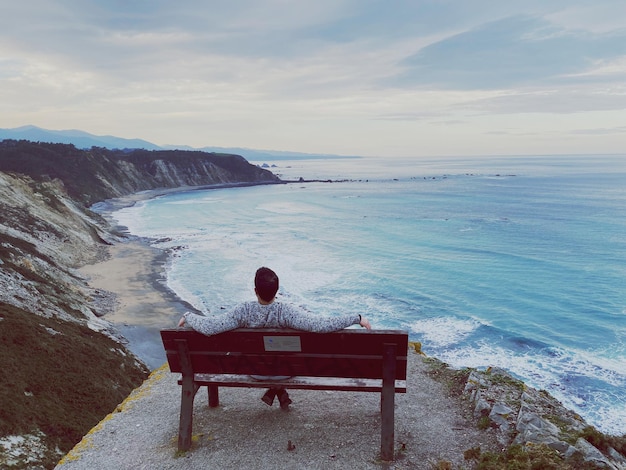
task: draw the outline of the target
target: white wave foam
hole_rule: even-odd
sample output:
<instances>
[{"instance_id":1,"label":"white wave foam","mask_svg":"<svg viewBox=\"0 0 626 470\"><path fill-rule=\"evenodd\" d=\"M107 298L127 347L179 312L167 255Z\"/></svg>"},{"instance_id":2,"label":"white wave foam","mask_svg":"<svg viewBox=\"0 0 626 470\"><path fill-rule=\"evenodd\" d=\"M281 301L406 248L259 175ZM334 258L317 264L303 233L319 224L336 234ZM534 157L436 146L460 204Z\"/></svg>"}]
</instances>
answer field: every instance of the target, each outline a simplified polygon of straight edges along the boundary
<instances>
[{"instance_id":1,"label":"white wave foam","mask_svg":"<svg viewBox=\"0 0 626 470\"><path fill-rule=\"evenodd\" d=\"M626 387L626 370L624 366L623 360L604 357L599 351L566 351L558 348L555 353L560 367L565 374L576 375L599 380L616 387Z\"/></svg>"},{"instance_id":2,"label":"white wave foam","mask_svg":"<svg viewBox=\"0 0 626 470\"><path fill-rule=\"evenodd\" d=\"M115 211L110 214L111 218L119 225L128 228L129 232L134 235L145 236L143 232L144 228L142 221L142 217L145 207L146 201L138 201L135 205Z\"/></svg>"},{"instance_id":3,"label":"white wave foam","mask_svg":"<svg viewBox=\"0 0 626 470\"><path fill-rule=\"evenodd\" d=\"M584 356L560 350L552 350L553 354L544 356L531 353L516 354L511 350L483 339L478 345L437 349L432 353L438 358L456 368L468 367L482 369L491 366L505 369L526 382L529 386L539 389L545 389L568 408L574 410L590 423L603 432L619 435L626 433L626 406L622 393L619 397L611 396L626 387L626 376L618 370L608 370L597 365L598 361L587 361ZM592 386L590 390L584 384L602 381L607 387ZM615 366L619 364L611 361L607 365ZM571 383L572 379L579 382ZM428 348L424 348L428 355Z\"/></svg>"},{"instance_id":4,"label":"white wave foam","mask_svg":"<svg viewBox=\"0 0 626 470\"><path fill-rule=\"evenodd\" d=\"M227 198L224 196L213 196L213 195L201 197L194 197L193 199L189 199L185 193L180 193L185 195L185 199L180 200L172 198L164 200L161 204L164 205L176 205L193 206L197 206L200 204L211 204L223 202Z\"/></svg>"},{"instance_id":5,"label":"white wave foam","mask_svg":"<svg viewBox=\"0 0 626 470\"><path fill-rule=\"evenodd\" d=\"M456 344L462 341L479 327L481 323L472 319L461 319L449 317L439 317L419 320L409 325L410 331L422 336L424 342L434 347L442 347Z\"/></svg>"},{"instance_id":6,"label":"white wave foam","mask_svg":"<svg viewBox=\"0 0 626 470\"><path fill-rule=\"evenodd\" d=\"M594 414L593 422L600 423L596 427L605 433L616 436L622 436L626 434L626 403L617 403L613 400L609 399L606 402L606 406L599 407Z\"/></svg>"}]
</instances>

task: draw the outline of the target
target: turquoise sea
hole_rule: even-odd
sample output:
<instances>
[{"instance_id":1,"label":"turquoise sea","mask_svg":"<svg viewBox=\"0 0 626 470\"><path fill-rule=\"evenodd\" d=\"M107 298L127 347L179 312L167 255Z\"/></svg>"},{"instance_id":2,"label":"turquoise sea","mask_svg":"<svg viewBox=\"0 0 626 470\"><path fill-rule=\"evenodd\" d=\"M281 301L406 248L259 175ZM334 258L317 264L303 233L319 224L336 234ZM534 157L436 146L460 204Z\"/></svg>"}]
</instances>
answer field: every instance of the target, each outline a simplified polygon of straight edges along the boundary
<instances>
[{"instance_id":1,"label":"turquoise sea","mask_svg":"<svg viewBox=\"0 0 626 470\"><path fill-rule=\"evenodd\" d=\"M112 216L132 234L152 239L157 247L173 250L167 272L167 284L178 296L208 315L218 315L236 303L253 298L253 274L263 264L276 270L281 279L280 297L324 316L356 311L368 317L376 328L399 328L408 330L412 339L423 343L424 352L457 367L502 367L538 389L545 389L600 430L614 434L626 434L626 156L592 156L487 157L434 159L334 158L267 162L283 179L329 179L333 181L180 192L151 199L114 212Z\"/></svg>"}]
</instances>

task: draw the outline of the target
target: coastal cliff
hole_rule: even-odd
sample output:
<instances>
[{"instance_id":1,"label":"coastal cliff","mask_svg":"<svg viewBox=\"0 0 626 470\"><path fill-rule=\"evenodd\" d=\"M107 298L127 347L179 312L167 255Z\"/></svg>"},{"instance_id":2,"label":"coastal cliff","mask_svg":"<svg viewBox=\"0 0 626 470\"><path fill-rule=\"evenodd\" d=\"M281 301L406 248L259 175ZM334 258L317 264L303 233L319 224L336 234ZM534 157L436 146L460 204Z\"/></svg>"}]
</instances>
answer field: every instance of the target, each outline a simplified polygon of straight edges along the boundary
<instances>
[{"instance_id":1,"label":"coastal cliff","mask_svg":"<svg viewBox=\"0 0 626 470\"><path fill-rule=\"evenodd\" d=\"M80 150L71 145L6 140L0 143L0 404L0 468L49 468L147 377L148 369L122 343L112 325L103 318L107 303L97 301L102 293L88 286L76 268L101 258L105 246L119 239L101 217L88 208L96 202L147 190L223 184L260 184L281 182L273 173L250 164L240 156L200 152L90 149Z\"/></svg>"},{"instance_id":2,"label":"coastal cliff","mask_svg":"<svg viewBox=\"0 0 626 470\"><path fill-rule=\"evenodd\" d=\"M101 259L106 246L121 239L100 216L89 209L94 203L143 191L197 186L281 183L276 176L234 155L198 152L90 149L80 150L71 145L5 141L0 146L0 468L50 468L80 440L92 429L102 430L101 421L106 415L121 417L120 406L148 375L148 369L123 343L104 315L110 306L105 293L89 286L76 268ZM425 468L421 449L453 447L461 453L455 466L447 459L432 464L432 468L480 468L484 469L523 468L626 468L626 438L603 436L543 391L534 390L500 370L453 370L436 360L424 358L419 369L411 370L414 391L422 384L422 394L400 405L396 414L407 417L397 436L401 453L398 468ZM144 455L137 447L154 457L185 467L189 461L170 451L171 439L150 448L150 441L162 421L139 429L135 421L123 431L138 433L138 439L125 439L123 432L100 432L106 442L133 447L126 454L118 450L119 458L128 459L131 452L145 465ZM344 424L346 409L356 411L356 402L339 401L328 395L329 407L320 407L318 394L304 410L318 411L321 430L333 405L338 424L332 433L349 430L346 440L356 452L347 469L364 453L354 445L354 429ZM148 404L141 418L149 420L163 412L172 413L176 422L177 406L158 407L163 401ZM177 402L180 390L173 380L168 404ZM479 444L494 434L496 453ZM208 438L203 443L228 445L233 440ZM327 443L323 434L317 450L325 452ZM311 424L304 422L304 435L310 440ZM103 447L104 458L111 458L111 444ZM369 430L368 421L358 422L357 429ZM460 400L460 406L450 407L450 397ZM458 424L468 406L469 419ZM90 468L78 459L74 468ZM364 416L360 396L357 416ZM425 376L446 387L433 386ZM482 431L474 441L469 438L478 430ZM448 433L448 439L440 439L440 432ZM195 458L203 459L201 448Z\"/></svg>"},{"instance_id":3,"label":"coastal cliff","mask_svg":"<svg viewBox=\"0 0 626 470\"><path fill-rule=\"evenodd\" d=\"M0 172L15 173L29 176L36 181L55 180L63 184L69 197L87 207L96 202L145 190L232 183L277 183L281 180L272 173L249 163L241 156L229 154L173 150L169 151L125 150L112 150L96 147L86 150L77 149L73 145L37 143L23 141L5 140L0 143Z\"/></svg>"}]
</instances>

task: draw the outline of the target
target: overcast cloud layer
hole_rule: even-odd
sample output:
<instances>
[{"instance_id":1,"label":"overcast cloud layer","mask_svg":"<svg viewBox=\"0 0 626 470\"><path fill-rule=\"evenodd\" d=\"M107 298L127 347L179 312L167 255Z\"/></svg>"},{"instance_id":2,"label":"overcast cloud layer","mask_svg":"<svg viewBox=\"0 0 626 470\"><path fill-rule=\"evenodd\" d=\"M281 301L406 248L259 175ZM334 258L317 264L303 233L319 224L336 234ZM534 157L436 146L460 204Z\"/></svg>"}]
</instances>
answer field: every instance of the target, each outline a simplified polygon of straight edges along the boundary
<instances>
[{"instance_id":1,"label":"overcast cloud layer","mask_svg":"<svg viewBox=\"0 0 626 470\"><path fill-rule=\"evenodd\" d=\"M31 124L50 129L81 129L95 134L146 139L157 144L234 147L354 155L411 156L492 154L623 153L626 148L626 3L622 0L431 1L413 0L219 0L26 0L3 3L0 13L0 129Z\"/></svg>"}]
</instances>

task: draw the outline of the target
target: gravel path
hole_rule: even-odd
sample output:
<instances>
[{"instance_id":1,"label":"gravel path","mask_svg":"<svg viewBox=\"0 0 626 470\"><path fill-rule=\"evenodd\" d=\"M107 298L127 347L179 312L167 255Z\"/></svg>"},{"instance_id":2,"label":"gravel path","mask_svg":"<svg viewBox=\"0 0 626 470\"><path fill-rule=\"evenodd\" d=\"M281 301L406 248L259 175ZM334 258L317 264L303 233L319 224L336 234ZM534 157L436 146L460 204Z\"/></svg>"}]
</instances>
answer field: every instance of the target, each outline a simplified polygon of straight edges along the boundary
<instances>
[{"instance_id":1,"label":"gravel path","mask_svg":"<svg viewBox=\"0 0 626 470\"><path fill-rule=\"evenodd\" d=\"M496 448L494 436L486 431L479 431L472 420L467 420L468 411L467 404L454 397L449 397L446 386L432 379L427 373L428 366L421 356L411 351L409 355L407 394L396 394L395 435L397 460L388 464L379 461L380 439L379 394L371 393L292 390L290 395L294 403L288 413L260 402L262 391L258 389L223 388L220 393L221 407L208 409L206 387L199 390L195 403L193 432L194 444L191 450L180 455L177 451L177 433L180 397L180 388L177 384L178 374L171 374L166 366L158 369L111 414L100 423L56 466L58 470L90 469L228 469L232 468L263 469L398 469L471 468L470 462L464 461L463 451L478 446L485 450ZM445 461L452 463L450 467L440 466Z\"/></svg>"}]
</instances>

